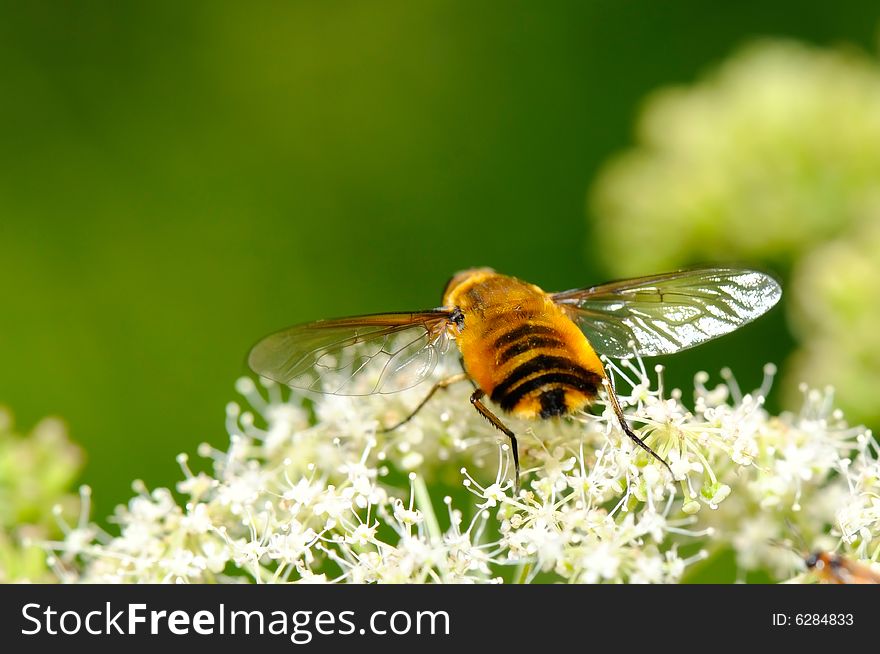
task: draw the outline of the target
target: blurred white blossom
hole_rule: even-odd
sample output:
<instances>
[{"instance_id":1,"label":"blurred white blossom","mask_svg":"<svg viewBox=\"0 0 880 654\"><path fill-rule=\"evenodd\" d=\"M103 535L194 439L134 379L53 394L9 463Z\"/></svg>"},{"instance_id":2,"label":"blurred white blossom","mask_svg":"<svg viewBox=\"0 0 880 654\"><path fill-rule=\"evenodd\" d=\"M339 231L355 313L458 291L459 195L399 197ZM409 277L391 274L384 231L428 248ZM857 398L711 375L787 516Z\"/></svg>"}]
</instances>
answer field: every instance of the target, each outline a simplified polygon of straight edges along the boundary
<instances>
[{"instance_id":1,"label":"blurred white blossom","mask_svg":"<svg viewBox=\"0 0 880 654\"><path fill-rule=\"evenodd\" d=\"M876 211L872 221L854 228L851 233L834 240L804 257L795 268L792 289L792 324L797 330L803 344L793 358L786 390L789 398L799 393L795 379L822 379L837 388L840 405L848 415L872 425L880 425L880 405L876 398L876 390L880 385L880 309L876 299L880 297L880 211Z\"/></svg>"},{"instance_id":2,"label":"blurred white blossom","mask_svg":"<svg viewBox=\"0 0 880 654\"><path fill-rule=\"evenodd\" d=\"M794 408L800 382L833 385L850 420L880 426L880 408L873 395L880 379L880 340L876 326L880 318L880 221L880 63L877 58L852 47L824 48L778 39L758 41L739 49L692 84L661 89L649 96L638 119L636 145L610 161L602 170L591 191L590 204L601 246L598 250L615 276L646 274L709 261L764 262L783 275L789 300L784 301L790 324L801 346L785 373L786 397ZM633 248L633 235L651 246Z\"/></svg>"},{"instance_id":3,"label":"blurred white blossom","mask_svg":"<svg viewBox=\"0 0 880 654\"><path fill-rule=\"evenodd\" d=\"M827 394L807 392L802 412L770 417L762 406L774 371L769 365L763 387L743 395L729 371L718 386L707 387L708 374L697 374L692 408L678 390L664 391L661 367L650 375L639 358L608 365L629 418L646 442L670 462L676 478L623 434L610 408L566 420L509 423L518 432L525 479L518 494L512 490L509 444L469 406L467 385L440 393L412 420L389 434L376 429L407 414L424 397L428 384L393 395L345 398L325 394L308 401L273 384L241 379L236 386L248 404L227 406L228 449L199 448L207 469L196 473L185 455L179 457L183 478L174 492L135 483L136 496L113 517L120 533L112 535L81 519L76 526L65 526L66 539L46 544L59 580L87 582L520 582L538 581L664 583L680 581L690 565L717 549L734 548L742 571L770 568L781 580L798 572L798 560L776 543L790 539L792 525L805 538L864 559L877 558L880 543L875 442L867 431L846 427ZM449 487L443 479L453 464L456 481Z\"/></svg>"},{"instance_id":4,"label":"blurred white blossom","mask_svg":"<svg viewBox=\"0 0 880 654\"><path fill-rule=\"evenodd\" d=\"M40 421L28 434L19 434L15 428L12 413L0 405L0 584L21 580L44 581L48 579L44 551L32 543L60 535L57 517L75 515L79 510L77 497L69 492L83 465L83 451L69 440L66 425L56 418L47 418Z\"/></svg>"},{"instance_id":5,"label":"blurred white blossom","mask_svg":"<svg viewBox=\"0 0 880 654\"><path fill-rule=\"evenodd\" d=\"M672 269L685 263L747 256L786 264L805 250L848 228L852 223L868 219L865 212L880 202L880 149L865 144L880 143L880 67L874 59L853 49L824 49L786 40L759 41L739 50L693 85L660 89L648 98L637 127L638 145L607 164L592 190L591 202L604 246L598 249L617 274L635 274ZM633 233L652 247L632 249Z\"/></svg>"}]
</instances>

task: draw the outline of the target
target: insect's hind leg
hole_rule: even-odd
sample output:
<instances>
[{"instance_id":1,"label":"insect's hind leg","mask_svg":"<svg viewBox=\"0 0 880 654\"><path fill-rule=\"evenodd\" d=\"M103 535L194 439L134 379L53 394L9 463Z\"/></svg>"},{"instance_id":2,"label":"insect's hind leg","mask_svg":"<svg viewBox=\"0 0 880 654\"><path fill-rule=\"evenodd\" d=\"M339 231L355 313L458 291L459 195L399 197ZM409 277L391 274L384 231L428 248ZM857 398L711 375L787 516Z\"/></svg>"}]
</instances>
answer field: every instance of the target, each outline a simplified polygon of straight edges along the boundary
<instances>
[{"instance_id":1,"label":"insect's hind leg","mask_svg":"<svg viewBox=\"0 0 880 654\"><path fill-rule=\"evenodd\" d=\"M520 467L519 461L517 440L514 433L502 423L500 419L489 410L481 401L485 393L481 389L477 388L471 396L471 402L478 412L485 418L495 427L504 433L510 439L515 468L514 485L515 492L519 490Z\"/></svg>"},{"instance_id":2,"label":"insect's hind leg","mask_svg":"<svg viewBox=\"0 0 880 654\"><path fill-rule=\"evenodd\" d=\"M406 418L391 426L378 429L378 433L386 433L394 430L402 426L412 420L415 416L427 403L438 390L444 389L451 385L468 379L467 373L462 372L438 381L432 388L426 396Z\"/></svg>"},{"instance_id":3,"label":"insect's hind leg","mask_svg":"<svg viewBox=\"0 0 880 654\"><path fill-rule=\"evenodd\" d=\"M633 440L637 445L647 452L666 467L674 481L675 475L667 462L661 457L637 435L633 431L628 424L621 408L615 392L609 380L606 377L603 381L603 385L608 396L613 409L622 428L629 438Z\"/></svg>"}]
</instances>

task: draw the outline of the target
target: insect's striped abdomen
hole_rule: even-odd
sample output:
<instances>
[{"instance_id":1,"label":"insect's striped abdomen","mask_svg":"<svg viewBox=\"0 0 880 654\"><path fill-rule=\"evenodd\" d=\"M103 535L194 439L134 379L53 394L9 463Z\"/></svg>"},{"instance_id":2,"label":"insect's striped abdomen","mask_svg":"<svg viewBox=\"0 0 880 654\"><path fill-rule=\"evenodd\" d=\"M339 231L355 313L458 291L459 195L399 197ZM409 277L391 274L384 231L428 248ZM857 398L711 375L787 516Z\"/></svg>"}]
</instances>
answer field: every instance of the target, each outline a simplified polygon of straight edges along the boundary
<instances>
[{"instance_id":1,"label":"insect's striped abdomen","mask_svg":"<svg viewBox=\"0 0 880 654\"><path fill-rule=\"evenodd\" d=\"M584 407L596 396L601 380L601 375L582 362L577 341L572 342L571 335L553 325L528 321L524 322L494 339L493 345L496 355L495 383L489 392L491 399L504 410L527 417L547 418L566 414Z\"/></svg>"},{"instance_id":2,"label":"insect's striped abdomen","mask_svg":"<svg viewBox=\"0 0 880 654\"><path fill-rule=\"evenodd\" d=\"M504 410L526 418L559 416L581 409L595 398L604 375L601 363L581 331L541 288L516 279L489 272L478 271L453 286L444 299L446 305L459 307L464 315L464 327L456 337L468 373L484 392Z\"/></svg>"}]
</instances>

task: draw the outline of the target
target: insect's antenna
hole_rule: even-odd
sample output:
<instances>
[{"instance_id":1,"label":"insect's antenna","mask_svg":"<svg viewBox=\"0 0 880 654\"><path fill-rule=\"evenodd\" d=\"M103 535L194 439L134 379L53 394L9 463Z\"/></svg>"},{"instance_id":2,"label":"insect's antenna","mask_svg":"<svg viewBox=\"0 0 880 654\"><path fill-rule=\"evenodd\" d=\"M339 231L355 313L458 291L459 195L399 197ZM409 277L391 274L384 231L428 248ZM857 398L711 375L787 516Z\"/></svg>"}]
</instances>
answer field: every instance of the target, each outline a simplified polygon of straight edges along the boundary
<instances>
[{"instance_id":1,"label":"insect's antenna","mask_svg":"<svg viewBox=\"0 0 880 654\"><path fill-rule=\"evenodd\" d=\"M797 545L801 552L809 552L809 548L806 541L801 532L791 521L789 518L785 518L785 523L791 534L795 537Z\"/></svg>"},{"instance_id":2,"label":"insect's antenna","mask_svg":"<svg viewBox=\"0 0 880 654\"><path fill-rule=\"evenodd\" d=\"M674 481L675 475L667 462L661 457L649 446L629 427L610 380L607 377L603 379L603 385L609 398L614 411L622 428L627 435L640 447L647 452L663 465L669 472Z\"/></svg>"},{"instance_id":3,"label":"insect's antenna","mask_svg":"<svg viewBox=\"0 0 880 654\"><path fill-rule=\"evenodd\" d=\"M779 548L795 555L802 559L806 556L802 553L807 550L799 551L789 540L781 540L774 538L770 538L766 541L770 546Z\"/></svg>"},{"instance_id":4,"label":"insect's antenna","mask_svg":"<svg viewBox=\"0 0 880 654\"><path fill-rule=\"evenodd\" d=\"M775 547L796 553L796 551L793 547L791 543L773 538L767 539L767 543L772 546Z\"/></svg>"},{"instance_id":5,"label":"insect's antenna","mask_svg":"<svg viewBox=\"0 0 880 654\"><path fill-rule=\"evenodd\" d=\"M793 555L800 561L802 565L805 565L807 570L812 569L815 563L815 558L809 554L806 549L798 550L790 540L779 540L775 538L769 538L766 542L771 546L781 549ZM794 527L786 518L786 523L792 528Z\"/></svg>"}]
</instances>

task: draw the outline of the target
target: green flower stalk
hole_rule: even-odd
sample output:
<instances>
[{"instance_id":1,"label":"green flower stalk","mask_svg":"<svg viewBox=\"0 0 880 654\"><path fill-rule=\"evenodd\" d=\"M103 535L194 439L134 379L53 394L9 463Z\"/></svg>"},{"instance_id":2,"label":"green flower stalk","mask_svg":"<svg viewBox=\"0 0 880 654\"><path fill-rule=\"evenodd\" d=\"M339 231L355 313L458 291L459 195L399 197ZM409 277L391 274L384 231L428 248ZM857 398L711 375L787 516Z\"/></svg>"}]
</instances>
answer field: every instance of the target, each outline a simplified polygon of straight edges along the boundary
<instances>
[{"instance_id":1,"label":"green flower stalk","mask_svg":"<svg viewBox=\"0 0 880 654\"><path fill-rule=\"evenodd\" d=\"M423 398L423 386L391 395L362 397L316 396L308 400L270 383L241 379L236 386L248 404L227 406L228 449L199 448L208 470L194 473L186 456L179 457L183 478L174 492L135 484L136 496L114 516L120 533L111 535L81 519L62 540L46 543L57 578L73 582L209 582L490 583L494 582L669 583L681 581L690 566L715 548L733 547L743 571L774 568L781 580L802 572L802 562L770 542L784 539L790 522L806 537L865 560L877 557L879 520L869 501L876 480L864 472L876 466L876 443L866 431L845 426L825 395L808 393L802 413L769 416L762 406L774 370L768 368L764 387L743 395L730 375L711 389L703 372L696 379L693 407L686 405L679 390L664 391L661 370L649 374L640 359L608 365L629 418L647 442L671 463L676 478L623 434L610 406L569 420L517 423L524 473L523 488L515 494L510 477L512 465L508 443L470 408L467 388L450 388L397 430L385 434L377 428L407 414ZM758 529L752 523L764 516L772 526ZM438 380L451 373L441 367L434 374ZM445 484L451 473L459 490Z\"/></svg>"},{"instance_id":2,"label":"green flower stalk","mask_svg":"<svg viewBox=\"0 0 880 654\"><path fill-rule=\"evenodd\" d=\"M12 415L7 409L0 407L0 583L26 580L33 581L50 580L43 549L32 542L60 535L57 518L64 515L75 515L79 510L78 499L68 491L81 470L83 457L80 449L69 441L65 426L58 419L46 419L37 424L28 435L22 436L14 430Z\"/></svg>"}]
</instances>

